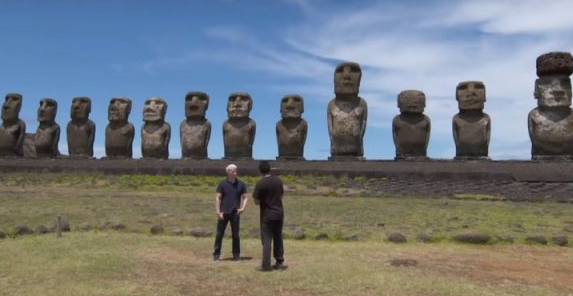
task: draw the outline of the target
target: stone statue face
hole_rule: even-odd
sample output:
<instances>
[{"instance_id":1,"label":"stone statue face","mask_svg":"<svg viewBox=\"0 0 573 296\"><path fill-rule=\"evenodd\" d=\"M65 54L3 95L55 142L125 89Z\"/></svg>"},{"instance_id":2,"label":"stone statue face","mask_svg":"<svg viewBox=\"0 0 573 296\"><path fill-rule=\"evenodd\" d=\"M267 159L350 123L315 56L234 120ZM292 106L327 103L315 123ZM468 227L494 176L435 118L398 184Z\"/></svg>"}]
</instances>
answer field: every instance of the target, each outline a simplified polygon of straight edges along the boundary
<instances>
[{"instance_id":1,"label":"stone statue face","mask_svg":"<svg viewBox=\"0 0 573 296\"><path fill-rule=\"evenodd\" d=\"M281 105L280 110L282 118L301 118L303 111L304 113L303 97L296 95L288 95L283 97L281 101Z\"/></svg>"},{"instance_id":2,"label":"stone statue face","mask_svg":"<svg viewBox=\"0 0 573 296\"><path fill-rule=\"evenodd\" d=\"M167 103L161 98L157 97L153 97L146 100L143 113L143 118L145 122L162 121L164 121L167 108Z\"/></svg>"},{"instance_id":3,"label":"stone statue face","mask_svg":"<svg viewBox=\"0 0 573 296\"><path fill-rule=\"evenodd\" d=\"M486 99L485 92L485 87L483 83L478 81L468 81L459 83L456 89L456 97L460 110L483 110Z\"/></svg>"},{"instance_id":4,"label":"stone statue face","mask_svg":"<svg viewBox=\"0 0 573 296\"><path fill-rule=\"evenodd\" d=\"M423 113L425 106L425 96L423 92L412 90L407 91L403 91L399 94L398 99L398 105L400 112L415 113Z\"/></svg>"},{"instance_id":5,"label":"stone statue face","mask_svg":"<svg viewBox=\"0 0 573 296\"><path fill-rule=\"evenodd\" d=\"M227 108L228 116L230 118L248 118L252 107L252 100L249 94L243 93L234 93L229 96Z\"/></svg>"},{"instance_id":6,"label":"stone statue face","mask_svg":"<svg viewBox=\"0 0 573 296\"><path fill-rule=\"evenodd\" d=\"M347 62L339 64L336 69L334 74L335 94L358 94L359 90L360 83L361 77L361 70L360 66L356 63Z\"/></svg>"},{"instance_id":7,"label":"stone statue face","mask_svg":"<svg viewBox=\"0 0 573 296\"><path fill-rule=\"evenodd\" d=\"M57 113L57 101L53 99L47 98L40 100L40 107L39 107L37 116L40 123L51 123L55 122L55 118Z\"/></svg>"},{"instance_id":8,"label":"stone statue face","mask_svg":"<svg viewBox=\"0 0 573 296\"><path fill-rule=\"evenodd\" d=\"M2 107L2 112L1 116L2 120L7 121L13 121L18 119L22 104L22 96L18 94L9 94L5 96L5 101Z\"/></svg>"},{"instance_id":9,"label":"stone statue face","mask_svg":"<svg viewBox=\"0 0 573 296\"><path fill-rule=\"evenodd\" d=\"M204 118L209 104L209 96L203 93L197 92L188 93L185 99L185 113L187 118L194 117L200 117Z\"/></svg>"},{"instance_id":10,"label":"stone statue face","mask_svg":"<svg viewBox=\"0 0 573 296\"><path fill-rule=\"evenodd\" d=\"M86 97L77 97L72 100L71 111L71 117L73 121L75 119L80 120L87 120L91 111L91 99Z\"/></svg>"},{"instance_id":11,"label":"stone statue face","mask_svg":"<svg viewBox=\"0 0 573 296\"><path fill-rule=\"evenodd\" d=\"M572 92L570 79L567 77L540 77L535 82L535 90L534 95L537 100L539 106L553 107L562 106L571 106Z\"/></svg>"},{"instance_id":12,"label":"stone statue face","mask_svg":"<svg viewBox=\"0 0 573 296\"><path fill-rule=\"evenodd\" d=\"M132 103L130 99L122 97L116 98L111 98L108 108L108 120L111 122L127 122L131 109Z\"/></svg>"}]
</instances>

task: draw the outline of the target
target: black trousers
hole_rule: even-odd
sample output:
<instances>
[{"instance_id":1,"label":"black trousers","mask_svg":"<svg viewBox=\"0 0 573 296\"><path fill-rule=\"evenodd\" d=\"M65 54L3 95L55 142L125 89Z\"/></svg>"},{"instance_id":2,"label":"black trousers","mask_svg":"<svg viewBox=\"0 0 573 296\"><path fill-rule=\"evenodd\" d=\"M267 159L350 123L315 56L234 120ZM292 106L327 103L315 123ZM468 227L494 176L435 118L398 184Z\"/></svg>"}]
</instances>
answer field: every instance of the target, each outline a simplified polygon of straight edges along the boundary
<instances>
[{"instance_id":1,"label":"black trousers","mask_svg":"<svg viewBox=\"0 0 573 296\"><path fill-rule=\"evenodd\" d=\"M236 213L230 213L228 214L223 214L223 219L218 220L217 225L217 231L215 240L214 249L213 255L220 255L222 246L222 240L228 223L230 222L231 226L232 236L232 252L234 256L238 256L240 253L240 239L239 235L240 227L240 215Z\"/></svg>"},{"instance_id":2,"label":"black trousers","mask_svg":"<svg viewBox=\"0 0 573 296\"><path fill-rule=\"evenodd\" d=\"M267 269L271 267L270 260L271 262L271 244L272 242L273 255L275 259L278 263L282 263L284 260L283 236L282 232L283 226L283 219L272 220L261 218L261 237L263 248L262 267Z\"/></svg>"}]
</instances>

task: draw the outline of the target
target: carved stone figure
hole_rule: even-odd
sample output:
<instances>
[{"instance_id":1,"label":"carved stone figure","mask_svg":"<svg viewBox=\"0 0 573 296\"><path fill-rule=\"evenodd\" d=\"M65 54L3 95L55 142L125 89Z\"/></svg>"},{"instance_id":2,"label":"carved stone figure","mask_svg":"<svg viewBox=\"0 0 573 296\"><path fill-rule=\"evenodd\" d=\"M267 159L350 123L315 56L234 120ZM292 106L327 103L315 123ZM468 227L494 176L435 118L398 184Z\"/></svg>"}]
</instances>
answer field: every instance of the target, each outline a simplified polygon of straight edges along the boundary
<instances>
[{"instance_id":1,"label":"carved stone figure","mask_svg":"<svg viewBox=\"0 0 573 296\"><path fill-rule=\"evenodd\" d=\"M459 83L456 89L456 101L457 99L460 112L454 116L452 121L453 135L456 146L456 155L455 159L462 160L489 160L488 151L491 129L491 121L489 115L483 112L484 105L486 98L485 85L480 81L468 81Z\"/></svg>"},{"instance_id":2,"label":"carved stone figure","mask_svg":"<svg viewBox=\"0 0 573 296\"><path fill-rule=\"evenodd\" d=\"M337 66L334 74L335 98L330 101L327 112L328 127L331 144L331 156L328 160L363 160L363 137L366 129L367 115L367 105L365 100L358 96L360 83L362 72L359 64L351 62L344 62Z\"/></svg>"},{"instance_id":3,"label":"carved stone figure","mask_svg":"<svg viewBox=\"0 0 573 296\"><path fill-rule=\"evenodd\" d=\"M71 120L67 126L67 132L68 152L70 157L93 157L93 145L95 137L96 127L93 121L88 118L91 111L91 99L87 97L77 97L72 100L71 111Z\"/></svg>"},{"instance_id":4,"label":"carved stone figure","mask_svg":"<svg viewBox=\"0 0 573 296\"><path fill-rule=\"evenodd\" d=\"M251 96L247 93L236 92L231 94L228 99L227 110L228 114L228 118L223 124L224 148L224 159L252 159L252 149L255 137L256 129L256 122L248 117L252 108L252 101Z\"/></svg>"},{"instance_id":5,"label":"carved stone figure","mask_svg":"<svg viewBox=\"0 0 573 296\"><path fill-rule=\"evenodd\" d=\"M153 97L146 100L143 115L144 124L143 124L141 132L142 140L141 146L142 150L142 156L145 158L152 158L167 159L169 155L169 144L171 133L171 128L169 123L165 122L165 115L167 111L167 103L161 97Z\"/></svg>"},{"instance_id":6,"label":"carved stone figure","mask_svg":"<svg viewBox=\"0 0 573 296\"><path fill-rule=\"evenodd\" d=\"M58 105L56 100L49 98L45 98L40 101L40 105L37 116L39 122L39 126L36 132L34 143L37 157L55 157L60 155L58 146L60 135L60 126L55 121Z\"/></svg>"},{"instance_id":7,"label":"carved stone figure","mask_svg":"<svg viewBox=\"0 0 573 296\"><path fill-rule=\"evenodd\" d=\"M109 123L106 128L105 137L105 142L106 156L109 158L132 158L132 145L134 137L134 126L128 121L132 103L130 99L125 97L117 97L111 99L108 108L108 117Z\"/></svg>"},{"instance_id":8,"label":"carved stone figure","mask_svg":"<svg viewBox=\"0 0 573 296\"><path fill-rule=\"evenodd\" d=\"M23 145L25 136L26 124L19 118L19 114L22 104L22 95L14 93L8 93L5 98L5 102L3 103L1 116L2 120L2 124L0 127L0 156L23 156Z\"/></svg>"},{"instance_id":9,"label":"carved stone figure","mask_svg":"<svg viewBox=\"0 0 573 296\"><path fill-rule=\"evenodd\" d=\"M427 147L429 142L431 127L431 120L423 113L425 106L425 96L423 92L415 90L407 90L401 92L398 96L398 104L401 114L394 117L392 124L393 139L396 149L396 160L423 160L427 159Z\"/></svg>"},{"instance_id":10,"label":"carved stone figure","mask_svg":"<svg viewBox=\"0 0 573 296\"><path fill-rule=\"evenodd\" d=\"M209 97L206 93L200 92L190 92L186 94L185 103L185 111L186 119L181 122L180 127L180 139L183 158L201 159L205 159L209 156L207 150L211 133L211 123L206 119L205 115L209 105Z\"/></svg>"},{"instance_id":11,"label":"carved stone figure","mask_svg":"<svg viewBox=\"0 0 573 296\"><path fill-rule=\"evenodd\" d=\"M278 147L278 160L304 160L303 156L308 126L306 121L301 117L304 110L304 102L301 96L295 94L291 94L283 97L281 101L280 110L282 119L276 124L276 131Z\"/></svg>"},{"instance_id":12,"label":"carved stone figure","mask_svg":"<svg viewBox=\"0 0 573 296\"><path fill-rule=\"evenodd\" d=\"M572 96L571 81L569 77L573 71L573 58L571 54L567 52L552 52L541 55L537 59L537 73L539 77L535 82L534 98L537 99L538 107L532 110L528 116L528 126L530 138L532 142L532 159L537 160L573 160L573 110L570 108Z\"/></svg>"}]
</instances>

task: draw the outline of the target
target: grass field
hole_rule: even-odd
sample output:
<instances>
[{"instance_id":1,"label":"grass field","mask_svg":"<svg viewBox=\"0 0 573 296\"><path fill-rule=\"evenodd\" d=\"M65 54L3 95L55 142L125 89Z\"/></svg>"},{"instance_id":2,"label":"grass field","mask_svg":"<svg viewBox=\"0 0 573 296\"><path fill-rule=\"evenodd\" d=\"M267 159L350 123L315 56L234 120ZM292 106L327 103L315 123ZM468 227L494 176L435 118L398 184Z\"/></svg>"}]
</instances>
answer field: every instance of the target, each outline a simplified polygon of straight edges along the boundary
<instances>
[{"instance_id":1,"label":"grass field","mask_svg":"<svg viewBox=\"0 0 573 296\"><path fill-rule=\"evenodd\" d=\"M338 180L330 178L298 179L287 175L285 243L287 270L261 274L253 270L260 263L261 241L256 237L258 226L258 208L252 203L241 219L243 262L224 261L217 263L211 261L213 237L197 238L189 236L189 230L197 227L213 232L215 227L214 187L220 177L155 176L51 175L2 174L0 180L0 229L9 236L0 240L0 295L344 295L573 295L573 248L554 246L549 238L573 234L573 205L553 202L519 203L490 198L485 200L470 193L454 198L390 197L378 195L363 185L360 190L344 185L368 180ZM54 234L13 236L13 227L20 224L35 228L39 225L52 226L59 214L70 222L73 231L58 239ZM494 238L484 247L454 243L450 237L460 233L486 233ZM531 235L544 235L550 242L548 246L526 245L525 238ZM409 238L406 244L396 244L386 241L387 234L399 232ZM123 231L101 230L102 225L121 223L127 227ZM431 235L433 243L419 243L415 239L420 232ZM165 235L150 235L152 225L161 225L167 230ZM393 266L393 260L411 259L413 267ZM297 240L290 238L295 230L304 230L307 239ZM230 258L230 239L224 239L223 258ZM319 233L328 233L328 240L318 240L313 237ZM244 178L251 189L257 178ZM183 230L182 236L169 234L174 229Z\"/></svg>"}]
</instances>

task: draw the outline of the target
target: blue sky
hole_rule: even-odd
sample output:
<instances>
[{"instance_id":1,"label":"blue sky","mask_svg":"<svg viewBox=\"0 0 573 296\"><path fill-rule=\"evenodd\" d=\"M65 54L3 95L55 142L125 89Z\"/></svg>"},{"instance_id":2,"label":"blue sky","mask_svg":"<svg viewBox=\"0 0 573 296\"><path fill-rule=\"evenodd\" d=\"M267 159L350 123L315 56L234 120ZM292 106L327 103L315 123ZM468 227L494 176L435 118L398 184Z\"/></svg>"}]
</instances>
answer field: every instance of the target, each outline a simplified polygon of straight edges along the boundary
<instances>
[{"instance_id":1,"label":"blue sky","mask_svg":"<svg viewBox=\"0 0 573 296\"><path fill-rule=\"evenodd\" d=\"M485 110L493 120L489 155L494 159L529 159L531 146L527 130L527 113L537 106L533 96L536 56L549 51L573 51L573 1L568 0L358 1L294 0L239 1L229 0L194 1L108 0L92 1L16 1L0 0L0 93L19 92L25 97L20 117L27 123L27 133L37 129L36 114L39 100L48 96L59 101L57 121L61 127L60 152L67 154L65 127L68 123L72 97L87 96L93 100L91 118L97 125L95 157L105 156L104 133L107 122L107 106L111 97L126 96L134 100L130 120L135 125L134 158L141 157L140 133L144 100L159 95L168 102L167 119L171 126L170 158L180 158L179 125L184 118L184 95L190 91L204 91L211 96L207 117L213 126L208 156L215 159L223 157L222 123L227 118L226 105L229 93L239 91L250 92L254 102L251 117L258 123L253 155L256 159L274 159L277 155L275 124L280 118L280 100L284 94L297 93L305 98L305 118L309 124L305 155L307 159L322 160L331 155L326 119L327 104L333 97L333 74L335 66L343 60L361 63L363 71L360 94L368 102L369 116L364 142L366 159L393 159L395 152L391 134L391 120L398 112L396 97L401 90L416 89L425 92L427 100L426 114L433 120L428 155L433 158L453 158L455 151L450 121L458 111L455 96L455 85L464 80L480 80L485 83L487 99Z\"/></svg>"}]
</instances>

